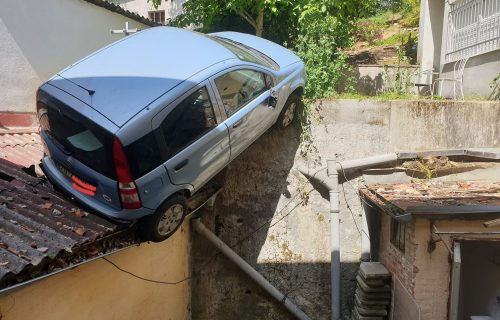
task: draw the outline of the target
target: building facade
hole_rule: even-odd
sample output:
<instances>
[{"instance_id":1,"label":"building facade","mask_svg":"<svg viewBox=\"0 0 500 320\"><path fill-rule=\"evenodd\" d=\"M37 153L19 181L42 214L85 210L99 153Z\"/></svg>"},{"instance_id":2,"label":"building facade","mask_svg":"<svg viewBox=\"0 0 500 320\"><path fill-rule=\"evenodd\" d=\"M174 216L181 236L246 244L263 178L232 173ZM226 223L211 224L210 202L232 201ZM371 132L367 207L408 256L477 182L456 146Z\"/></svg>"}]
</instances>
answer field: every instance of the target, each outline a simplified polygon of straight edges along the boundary
<instances>
[{"instance_id":1,"label":"building facade","mask_svg":"<svg viewBox=\"0 0 500 320\"><path fill-rule=\"evenodd\" d=\"M467 59L463 75L463 95L470 98L479 97L488 97L491 93L490 83L500 72L500 0L421 0L421 7L418 58L422 71L435 71L434 78L453 78L460 77L456 70L460 66L456 63L463 59ZM457 97L459 94L453 92L453 84L459 84L455 81L443 81L442 95L446 97ZM436 84L436 93L440 93Z\"/></svg>"}]
</instances>

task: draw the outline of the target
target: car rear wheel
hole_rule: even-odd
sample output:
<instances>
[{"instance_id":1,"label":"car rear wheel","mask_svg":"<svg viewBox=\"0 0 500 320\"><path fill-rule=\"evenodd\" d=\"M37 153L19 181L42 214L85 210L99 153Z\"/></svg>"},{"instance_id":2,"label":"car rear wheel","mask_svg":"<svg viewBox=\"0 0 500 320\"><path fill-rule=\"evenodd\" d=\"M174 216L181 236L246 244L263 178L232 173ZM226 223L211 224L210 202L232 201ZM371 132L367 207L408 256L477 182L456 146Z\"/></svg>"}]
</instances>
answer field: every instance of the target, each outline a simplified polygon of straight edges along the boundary
<instances>
[{"instance_id":1,"label":"car rear wheel","mask_svg":"<svg viewBox=\"0 0 500 320\"><path fill-rule=\"evenodd\" d=\"M169 199L159 208L155 214L144 217L140 222L140 231L145 240L156 242L160 242L169 238L181 226L187 211L187 202L185 196L177 195Z\"/></svg>"},{"instance_id":2,"label":"car rear wheel","mask_svg":"<svg viewBox=\"0 0 500 320\"><path fill-rule=\"evenodd\" d=\"M285 104L278 118L276 125L276 127L282 129L287 127L292 124L296 117L296 115L298 111L300 102L300 98L296 95L292 94L288 99Z\"/></svg>"}]
</instances>

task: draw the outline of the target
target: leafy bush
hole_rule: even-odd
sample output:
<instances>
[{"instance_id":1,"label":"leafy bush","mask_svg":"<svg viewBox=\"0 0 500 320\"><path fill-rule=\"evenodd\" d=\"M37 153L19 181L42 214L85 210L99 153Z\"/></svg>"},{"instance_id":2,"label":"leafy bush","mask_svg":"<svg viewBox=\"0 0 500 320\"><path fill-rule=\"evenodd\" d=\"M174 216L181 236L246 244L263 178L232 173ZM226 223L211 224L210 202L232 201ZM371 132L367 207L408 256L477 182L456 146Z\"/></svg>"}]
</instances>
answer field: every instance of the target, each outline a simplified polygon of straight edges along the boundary
<instances>
[{"instance_id":1,"label":"leafy bush","mask_svg":"<svg viewBox=\"0 0 500 320\"><path fill-rule=\"evenodd\" d=\"M360 20L355 27L355 36L357 41L367 41L371 45L373 45L375 41L381 39L383 34L384 25L370 20Z\"/></svg>"},{"instance_id":2,"label":"leafy bush","mask_svg":"<svg viewBox=\"0 0 500 320\"><path fill-rule=\"evenodd\" d=\"M345 55L341 53L339 49L349 46L352 42L351 32L352 26L342 22L335 16L327 14L321 7L315 6L309 6L302 13L299 20L299 34L295 43L294 49L298 56L304 61L307 73L308 79L305 91L305 97L309 100L313 100L332 95L336 92L336 88L344 73L348 67Z\"/></svg>"},{"instance_id":3,"label":"leafy bush","mask_svg":"<svg viewBox=\"0 0 500 320\"><path fill-rule=\"evenodd\" d=\"M410 28L417 27L419 26L420 10L420 0L403 0L402 9L402 14L401 25L404 27Z\"/></svg>"}]
</instances>

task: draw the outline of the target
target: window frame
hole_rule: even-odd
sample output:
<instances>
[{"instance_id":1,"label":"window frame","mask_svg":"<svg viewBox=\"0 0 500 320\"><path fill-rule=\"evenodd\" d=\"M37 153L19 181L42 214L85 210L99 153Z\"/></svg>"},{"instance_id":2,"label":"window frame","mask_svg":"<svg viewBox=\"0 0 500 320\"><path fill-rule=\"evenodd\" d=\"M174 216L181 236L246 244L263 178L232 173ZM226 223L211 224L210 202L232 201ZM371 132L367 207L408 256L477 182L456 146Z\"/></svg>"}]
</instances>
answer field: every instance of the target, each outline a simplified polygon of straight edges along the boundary
<instances>
[{"instance_id":1,"label":"window frame","mask_svg":"<svg viewBox=\"0 0 500 320\"><path fill-rule=\"evenodd\" d=\"M167 104L164 108L153 117L152 122L152 130L158 143L159 149L161 155L162 163L167 162L178 154L221 124L225 119L220 109L220 106L216 97L210 81L205 80L186 91L171 102ZM166 139L161 126L166 119L175 108L191 95L202 88L206 88L214 113L216 123L214 127L207 131L202 135L173 154L169 155Z\"/></svg>"},{"instance_id":2,"label":"window frame","mask_svg":"<svg viewBox=\"0 0 500 320\"><path fill-rule=\"evenodd\" d=\"M407 225L399 221L392 217L390 217L390 243L396 248L403 253L405 253L407 227Z\"/></svg>"},{"instance_id":3,"label":"window frame","mask_svg":"<svg viewBox=\"0 0 500 320\"><path fill-rule=\"evenodd\" d=\"M214 75L209 79L211 84L219 106L220 106L221 112L224 117L224 121L229 118L233 116L250 103L256 99L261 95L266 92L273 89L276 84L275 76L267 70L263 68L251 65L238 65L224 70ZM215 82L216 79L229 73L241 70L249 70L262 73L264 75L264 79L266 86L266 90L262 91L259 95L248 101L240 107L229 116L226 112L225 107L220 93ZM272 83L268 83L268 78L270 78Z\"/></svg>"},{"instance_id":4,"label":"window frame","mask_svg":"<svg viewBox=\"0 0 500 320\"><path fill-rule=\"evenodd\" d=\"M154 22L159 23L162 25L165 25L166 19L165 10L150 10L152 11L148 11L148 19ZM161 20L161 16L163 15L163 20L161 21L158 21L155 19L155 15L157 14L160 16L160 20Z\"/></svg>"}]
</instances>

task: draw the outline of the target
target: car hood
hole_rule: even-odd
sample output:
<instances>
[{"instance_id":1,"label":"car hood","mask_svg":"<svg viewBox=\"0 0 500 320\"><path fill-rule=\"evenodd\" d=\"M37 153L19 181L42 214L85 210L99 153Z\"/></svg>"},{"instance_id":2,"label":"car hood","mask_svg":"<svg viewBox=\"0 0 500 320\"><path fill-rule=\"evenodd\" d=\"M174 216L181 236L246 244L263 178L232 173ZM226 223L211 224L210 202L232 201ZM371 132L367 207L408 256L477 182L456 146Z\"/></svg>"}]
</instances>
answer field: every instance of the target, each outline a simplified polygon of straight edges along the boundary
<instances>
[{"instance_id":1,"label":"car hood","mask_svg":"<svg viewBox=\"0 0 500 320\"><path fill-rule=\"evenodd\" d=\"M251 47L259 51L268 56L272 59L282 68L286 67L294 63L301 61L300 58L287 49L282 46L270 41L253 35L235 32L219 32L217 33L212 33L211 35L232 40L243 44Z\"/></svg>"}]
</instances>

